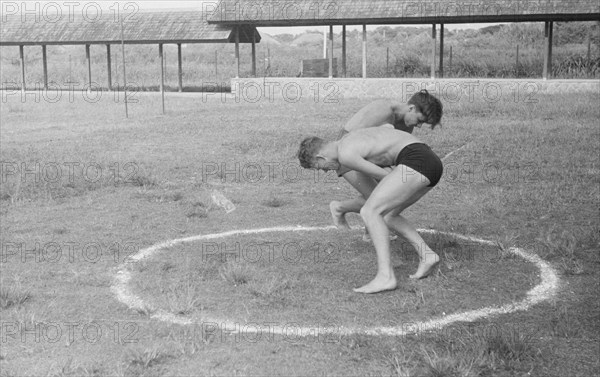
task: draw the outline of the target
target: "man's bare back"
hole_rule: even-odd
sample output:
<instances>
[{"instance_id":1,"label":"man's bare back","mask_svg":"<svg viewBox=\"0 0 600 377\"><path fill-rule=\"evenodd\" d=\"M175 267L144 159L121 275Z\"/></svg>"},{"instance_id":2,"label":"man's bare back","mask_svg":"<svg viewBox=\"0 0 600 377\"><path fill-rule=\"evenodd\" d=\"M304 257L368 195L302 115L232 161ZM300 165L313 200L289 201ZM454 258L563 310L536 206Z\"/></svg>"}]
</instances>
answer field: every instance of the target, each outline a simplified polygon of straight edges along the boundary
<instances>
[{"instance_id":1,"label":"man's bare back","mask_svg":"<svg viewBox=\"0 0 600 377\"><path fill-rule=\"evenodd\" d=\"M419 139L409 133L400 131L390 127L392 125L382 125L382 126L356 130L346 135L340 140L338 148L339 160L342 165L349 166L353 166L353 160L359 156L368 161L380 167L393 166L400 151L408 145L415 143L420 143Z\"/></svg>"}]
</instances>

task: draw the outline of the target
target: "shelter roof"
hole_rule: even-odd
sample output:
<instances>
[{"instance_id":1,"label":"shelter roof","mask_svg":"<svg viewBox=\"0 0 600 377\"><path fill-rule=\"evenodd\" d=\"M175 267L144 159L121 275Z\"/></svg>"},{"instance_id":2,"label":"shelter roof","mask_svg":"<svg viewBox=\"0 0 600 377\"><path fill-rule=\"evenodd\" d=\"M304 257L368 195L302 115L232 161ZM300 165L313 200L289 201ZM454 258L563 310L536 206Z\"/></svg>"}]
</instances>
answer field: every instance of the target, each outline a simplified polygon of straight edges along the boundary
<instances>
[{"instance_id":1,"label":"shelter roof","mask_svg":"<svg viewBox=\"0 0 600 377\"><path fill-rule=\"evenodd\" d=\"M550 21L600 20L600 2L596 0L464 0L457 1L453 0L296 0L292 1L270 0L222 0L212 6L209 23L228 25L235 24L246 24L260 26L276 26L378 24L464 23L493 22Z\"/></svg>"},{"instance_id":2,"label":"shelter roof","mask_svg":"<svg viewBox=\"0 0 600 377\"><path fill-rule=\"evenodd\" d=\"M3 15L0 30L0 45L27 45L58 44L62 45L79 44L112 44L121 43L121 21L111 13L107 12L93 18L80 15L62 15L28 14ZM128 44L171 43L220 43L235 42L234 27L207 23L208 14L197 11L147 11L133 14L123 17L123 32L124 42ZM251 42L252 32L256 32L256 42L260 41L260 37L253 26L242 26L240 30L240 42L245 43Z\"/></svg>"}]
</instances>

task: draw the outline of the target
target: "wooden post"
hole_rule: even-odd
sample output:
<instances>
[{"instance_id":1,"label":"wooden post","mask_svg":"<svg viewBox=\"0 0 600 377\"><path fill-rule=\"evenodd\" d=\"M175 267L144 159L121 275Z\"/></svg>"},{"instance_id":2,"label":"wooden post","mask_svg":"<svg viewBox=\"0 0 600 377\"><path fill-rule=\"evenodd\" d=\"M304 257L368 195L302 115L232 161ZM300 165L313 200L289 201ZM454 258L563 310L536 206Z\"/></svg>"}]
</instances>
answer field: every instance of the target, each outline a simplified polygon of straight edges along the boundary
<instances>
[{"instance_id":1,"label":"wooden post","mask_svg":"<svg viewBox=\"0 0 600 377\"><path fill-rule=\"evenodd\" d=\"M589 79L590 76L591 78L591 70L592 66L591 61L591 28L589 28L588 31L586 39L587 39L587 46L586 65L587 66L586 73Z\"/></svg>"},{"instance_id":2,"label":"wooden post","mask_svg":"<svg viewBox=\"0 0 600 377\"><path fill-rule=\"evenodd\" d=\"M519 45L517 45L516 48L516 64L515 62L516 77L519 77Z\"/></svg>"},{"instance_id":3,"label":"wooden post","mask_svg":"<svg viewBox=\"0 0 600 377\"><path fill-rule=\"evenodd\" d=\"M91 62L90 51L90 45L88 44L86 44L86 57L88 68L88 83L91 87L92 81Z\"/></svg>"},{"instance_id":4,"label":"wooden post","mask_svg":"<svg viewBox=\"0 0 600 377\"><path fill-rule=\"evenodd\" d=\"M46 45L42 45L43 70L44 84L44 89L48 90L48 80L47 61L47 52Z\"/></svg>"},{"instance_id":5,"label":"wooden post","mask_svg":"<svg viewBox=\"0 0 600 377\"><path fill-rule=\"evenodd\" d=\"M329 28L329 58L328 56L329 64L329 79L333 78L333 25L330 25Z\"/></svg>"},{"instance_id":6,"label":"wooden post","mask_svg":"<svg viewBox=\"0 0 600 377\"><path fill-rule=\"evenodd\" d=\"M553 73L552 72L552 64L553 44L553 21L549 21L549 33L548 54L548 78L552 78Z\"/></svg>"},{"instance_id":7,"label":"wooden post","mask_svg":"<svg viewBox=\"0 0 600 377\"><path fill-rule=\"evenodd\" d=\"M342 30L342 73L343 77L347 77L346 64L346 25L343 25Z\"/></svg>"},{"instance_id":8,"label":"wooden post","mask_svg":"<svg viewBox=\"0 0 600 377\"><path fill-rule=\"evenodd\" d=\"M450 46L449 57L449 70L448 70L451 75L452 69L452 62L453 52L453 48L454 47Z\"/></svg>"},{"instance_id":9,"label":"wooden post","mask_svg":"<svg viewBox=\"0 0 600 377\"><path fill-rule=\"evenodd\" d=\"M543 78L545 80L552 77L552 45L553 33L552 31L553 27L553 23L554 22L550 21L545 22L544 35L544 44L545 42L544 55Z\"/></svg>"},{"instance_id":10,"label":"wooden post","mask_svg":"<svg viewBox=\"0 0 600 377\"><path fill-rule=\"evenodd\" d=\"M126 70L125 48L124 41L124 29L123 20L122 16L120 17L121 35L122 59L123 69L123 78L124 84L123 88L124 94L124 98L125 110L126 118L128 118L128 106L127 91Z\"/></svg>"},{"instance_id":11,"label":"wooden post","mask_svg":"<svg viewBox=\"0 0 600 377\"><path fill-rule=\"evenodd\" d=\"M252 33L252 76L255 77L257 76L256 65L256 30L253 30Z\"/></svg>"},{"instance_id":12,"label":"wooden post","mask_svg":"<svg viewBox=\"0 0 600 377\"><path fill-rule=\"evenodd\" d=\"M219 79L218 78L218 52L219 51L215 50L215 80Z\"/></svg>"},{"instance_id":13,"label":"wooden post","mask_svg":"<svg viewBox=\"0 0 600 377\"><path fill-rule=\"evenodd\" d=\"M107 52L107 78L108 90L112 92L112 82L111 53L111 49L110 44L106 44Z\"/></svg>"},{"instance_id":14,"label":"wooden post","mask_svg":"<svg viewBox=\"0 0 600 377\"><path fill-rule=\"evenodd\" d=\"M24 93L26 84L25 83L25 70L24 51L24 46L22 45L19 46L20 55L21 73L22 82L21 89Z\"/></svg>"},{"instance_id":15,"label":"wooden post","mask_svg":"<svg viewBox=\"0 0 600 377\"><path fill-rule=\"evenodd\" d=\"M433 24L432 27L431 40L432 38L431 58L430 77L431 79L435 79L435 67L436 47L436 24Z\"/></svg>"},{"instance_id":16,"label":"wooden post","mask_svg":"<svg viewBox=\"0 0 600 377\"><path fill-rule=\"evenodd\" d=\"M363 79L367 78L367 35L366 24L363 24L362 43L362 77Z\"/></svg>"},{"instance_id":17,"label":"wooden post","mask_svg":"<svg viewBox=\"0 0 600 377\"><path fill-rule=\"evenodd\" d=\"M239 27L235 27L235 49L236 69L236 78L240 78L240 67L241 63L240 58L240 31Z\"/></svg>"},{"instance_id":18,"label":"wooden post","mask_svg":"<svg viewBox=\"0 0 600 377\"><path fill-rule=\"evenodd\" d=\"M179 43L177 44L178 50L178 91L181 92L183 91L183 80L182 59L182 45L183 44Z\"/></svg>"},{"instance_id":19,"label":"wooden post","mask_svg":"<svg viewBox=\"0 0 600 377\"><path fill-rule=\"evenodd\" d=\"M160 87L162 106L162 113L165 114L164 93L164 61L163 48L163 44L159 44L159 50L160 70L160 76L161 80L160 83Z\"/></svg>"},{"instance_id":20,"label":"wooden post","mask_svg":"<svg viewBox=\"0 0 600 377\"><path fill-rule=\"evenodd\" d=\"M386 50L386 77L389 77L389 47L387 47Z\"/></svg>"},{"instance_id":21,"label":"wooden post","mask_svg":"<svg viewBox=\"0 0 600 377\"><path fill-rule=\"evenodd\" d=\"M323 59L326 59L327 57L327 28L325 25L323 33Z\"/></svg>"},{"instance_id":22,"label":"wooden post","mask_svg":"<svg viewBox=\"0 0 600 377\"><path fill-rule=\"evenodd\" d=\"M587 52L586 56L588 61L590 60L591 56L591 29L588 29L587 36L586 35L587 48Z\"/></svg>"},{"instance_id":23,"label":"wooden post","mask_svg":"<svg viewBox=\"0 0 600 377\"><path fill-rule=\"evenodd\" d=\"M119 58L118 54L115 54L114 61L115 59L115 81L117 81L117 92L119 89L119 77L118 62L118 58Z\"/></svg>"},{"instance_id":24,"label":"wooden post","mask_svg":"<svg viewBox=\"0 0 600 377\"><path fill-rule=\"evenodd\" d=\"M266 71L268 71L270 76L270 73L271 65L270 62L271 62L270 55L270 47L267 47L267 67Z\"/></svg>"},{"instance_id":25,"label":"wooden post","mask_svg":"<svg viewBox=\"0 0 600 377\"><path fill-rule=\"evenodd\" d=\"M442 78L444 77L444 70L443 66L444 54L444 24L440 24L440 44L439 51L440 49L439 62L439 77Z\"/></svg>"}]
</instances>

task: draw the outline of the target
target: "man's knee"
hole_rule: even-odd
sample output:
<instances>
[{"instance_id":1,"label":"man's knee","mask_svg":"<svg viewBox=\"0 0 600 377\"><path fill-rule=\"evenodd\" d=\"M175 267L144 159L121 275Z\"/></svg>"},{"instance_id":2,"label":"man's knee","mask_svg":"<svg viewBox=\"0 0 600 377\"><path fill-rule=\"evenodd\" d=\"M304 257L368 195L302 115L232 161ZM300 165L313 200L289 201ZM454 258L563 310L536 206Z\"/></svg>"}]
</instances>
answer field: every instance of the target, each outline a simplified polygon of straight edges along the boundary
<instances>
[{"instance_id":1,"label":"man's knee","mask_svg":"<svg viewBox=\"0 0 600 377\"><path fill-rule=\"evenodd\" d=\"M392 222L393 217L395 217L395 214L393 212L389 212L383 216L384 222L389 226Z\"/></svg>"},{"instance_id":2,"label":"man's knee","mask_svg":"<svg viewBox=\"0 0 600 377\"><path fill-rule=\"evenodd\" d=\"M363 205L363 206L360 210L360 212L359 212L362 219L366 221L367 220L371 217L372 211L367 205Z\"/></svg>"},{"instance_id":3,"label":"man's knee","mask_svg":"<svg viewBox=\"0 0 600 377\"><path fill-rule=\"evenodd\" d=\"M378 210L367 202L360 210L360 214L363 220L367 221L377 216L381 216L381 211Z\"/></svg>"}]
</instances>

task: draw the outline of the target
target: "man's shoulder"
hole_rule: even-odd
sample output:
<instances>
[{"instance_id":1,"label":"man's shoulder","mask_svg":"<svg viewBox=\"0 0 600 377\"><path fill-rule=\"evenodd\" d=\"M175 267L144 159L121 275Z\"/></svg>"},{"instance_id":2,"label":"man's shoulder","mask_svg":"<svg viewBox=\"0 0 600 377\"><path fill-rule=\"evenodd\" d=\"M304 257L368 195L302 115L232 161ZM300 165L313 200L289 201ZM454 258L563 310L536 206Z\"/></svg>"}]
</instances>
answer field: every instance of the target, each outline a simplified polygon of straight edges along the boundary
<instances>
[{"instance_id":1,"label":"man's shoulder","mask_svg":"<svg viewBox=\"0 0 600 377\"><path fill-rule=\"evenodd\" d=\"M364 141L366 135L364 131L369 129L359 129L352 132L345 134L339 141L338 148L339 154L343 154L352 149L356 146L361 144L362 141Z\"/></svg>"}]
</instances>

